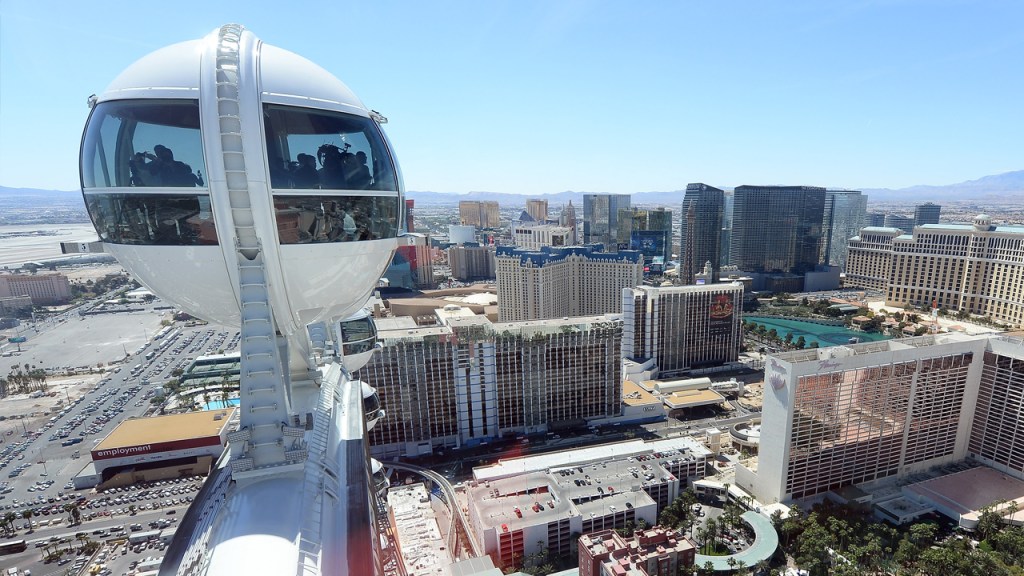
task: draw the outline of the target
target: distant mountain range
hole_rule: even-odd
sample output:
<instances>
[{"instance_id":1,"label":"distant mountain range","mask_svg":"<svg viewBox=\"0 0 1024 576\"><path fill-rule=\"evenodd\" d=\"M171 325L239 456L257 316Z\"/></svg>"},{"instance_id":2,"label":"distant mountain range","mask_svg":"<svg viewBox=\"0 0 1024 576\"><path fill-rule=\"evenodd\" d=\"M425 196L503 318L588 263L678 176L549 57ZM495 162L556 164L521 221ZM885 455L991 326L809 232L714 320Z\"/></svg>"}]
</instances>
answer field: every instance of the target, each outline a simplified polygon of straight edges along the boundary
<instances>
[{"instance_id":1,"label":"distant mountain range","mask_svg":"<svg viewBox=\"0 0 1024 576\"><path fill-rule=\"evenodd\" d=\"M881 188L860 188L862 192L868 195L870 203L915 203L927 201L966 202L985 201L989 202L1024 201L1024 169L958 183L938 186L920 185L897 189ZM581 205L584 192L565 191L553 194L523 195L480 191L462 194L443 193L428 191L408 191L407 196L424 205L450 205L462 200L496 201L503 205L524 205L526 198L546 198L552 207L567 204L570 200L576 205ZM637 192L632 194L632 205L675 205L681 201L684 190L657 192Z\"/></svg>"},{"instance_id":2,"label":"distant mountain range","mask_svg":"<svg viewBox=\"0 0 1024 576\"><path fill-rule=\"evenodd\" d=\"M71 192L18 188L11 188L0 186L0 225L25 224L56 224L89 222L81 193L77 191Z\"/></svg>"},{"instance_id":3,"label":"distant mountain range","mask_svg":"<svg viewBox=\"0 0 1024 576\"><path fill-rule=\"evenodd\" d=\"M989 201L1024 201L1024 169L984 177L955 184L936 186L920 185L899 189L863 189L864 194L868 194L871 202L926 201L951 201L972 202L980 200Z\"/></svg>"},{"instance_id":4,"label":"distant mountain range","mask_svg":"<svg viewBox=\"0 0 1024 576\"><path fill-rule=\"evenodd\" d=\"M958 183L938 186L920 185L900 189L874 188L859 189L869 196L869 202L902 203L914 203L926 201L965 202L1024 202L1024 169ZM453 205L462 200L496 201L503 206L524 205L527 198L543 198L549 200L549 205L553 208L572 201L576 205L581 205L584 192L568 191L550 194L524 195L481 191L460 194L429 191L407 191L407 197L415 200L418 205ZM0 215L13 208L19 212L35 206L57 210L65 218L69 216L68 212L80 212L84 222L85 214L79 191L61 191L0 187ZM671 191L637 192L632 194L632 205L674 205L680 202L684 193L683 189ZM1 215L0 224L5 223Z\"/></svg>"},{"instance_id":5,"label":"distant mountain range","mask_svg":"<svg viewBox=\"0 0 1024 576\"><path fill-rule=\"evenodd\" d=\"M531 195L477 191L466 193L447 193L428 191L410 191L406 193L407 198L415 200L417 206L424 205L451 205L463 200L484 201L496 201L502 206L524 206L527 199L548 199L549 210L572 201L575 206L582 206L582 198L587 192L566 191L557 193ZM649 192L632 194L633 204L644 203L657 203L672 204L676 203L681 199L682 191L671 192ZM656 199L648 199L649 196ZM644 200L638 200L642 196Z\"/></svg>"}]
</instances>

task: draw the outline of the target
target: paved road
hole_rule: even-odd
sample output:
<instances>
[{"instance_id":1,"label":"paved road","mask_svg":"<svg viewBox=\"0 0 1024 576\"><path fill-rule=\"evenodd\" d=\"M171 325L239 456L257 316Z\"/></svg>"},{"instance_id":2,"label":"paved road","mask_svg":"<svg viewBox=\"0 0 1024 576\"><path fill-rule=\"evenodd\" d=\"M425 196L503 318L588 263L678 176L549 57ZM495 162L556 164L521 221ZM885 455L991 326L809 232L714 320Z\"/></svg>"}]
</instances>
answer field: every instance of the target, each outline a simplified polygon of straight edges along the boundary
<instances>
[{"instance_id":1,"label":"paved road","mask_svg":"<svg viewBox=\"0 0 1024 576\"><path fill-rule=\"evenodd\" d=\"M63 574L70 564L60 566L56 563L46 564L42 562L42 548L35 548L35 542L47 541L55 537L59 539L68 538L74 543L76 533L87 532L92 540L109 541L120 539L120 537L109 536L102 538L92 532L102 529L108 529L115 526L125 526L126 531L129 524L136 523L142 524L145 530L151 530L148 523L164 517L174 523L165 530L173 530L177 523L172 521L183 515L187 506L175 506L161 510L140 512L134 515L126 515L83 523L78 526L64 526L43 528L29 534L22 534L18 537L27 541L28 549L22 553L0 557L0 574L11 567L17 567L21 570L29 568L34 576L44 576L48 574ZM133 555L128 561L138 556L157 555L163 554L152 550L148 550L138 555ZM168 514L168 510L175 510L174 514Z\"/></svg>"}]
</instances>

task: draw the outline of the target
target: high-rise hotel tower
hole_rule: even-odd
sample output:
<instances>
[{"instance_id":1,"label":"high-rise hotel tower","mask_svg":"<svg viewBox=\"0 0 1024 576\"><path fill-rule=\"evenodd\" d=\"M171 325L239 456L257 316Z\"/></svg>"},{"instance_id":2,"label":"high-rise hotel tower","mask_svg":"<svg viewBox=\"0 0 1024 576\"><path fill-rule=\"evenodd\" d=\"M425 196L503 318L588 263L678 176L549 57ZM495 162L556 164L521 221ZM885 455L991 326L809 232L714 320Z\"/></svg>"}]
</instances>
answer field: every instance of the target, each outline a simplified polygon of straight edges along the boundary
<instances>
[{"instance_id":1,"label":"high-rise hotel tower","mask_svg":"<svg viewBox=\"0 0 1024 576\"><path fill-rule=\"evenodd\" d=\"M1024 417L1019 409L1024 399L1024 342L1020 338L947 334L783 353L767 360L762 425L774 433L761 436L757 467L736 466L736 485L754 494L761 502L770 503L812 496L842 487L883 479L903 477L968 458L1024 480Z\"/></svg>"},{"instance_id":2,"label":"high-rise hotel tower","mask_svg":"<svg viewBox=\"0 0 1024 576\"><path fill-rule=\"evenodd\" d=\"M786 273L801 274L812 270L819 264L825 199L825 188L805 186L740 186L735 189L731 258L731 262L745 272L762 273Z\"/></svg>"},{"instance_id":3,"label":"high-rise hotel tower","mask_svg":"<svg viewBox=\"0 0 1024 576\"><path fill-rule=\"evenodd\" d=\"M694 275L705 267L706 262L711 262L713 283L719 280L721 261L721 243L725 197L723 190L701 183L691 183L687 185L682 205L682 222L681 235L682 251L680 267L680 279L683 284L694 284Z\"/></svg>"},{"instance_id":4,"label":"high-rise hotel tower","mask_svg":"<svg viewBox=\"0 0 1024 576\"><path fill-rule=\"evenodd\" d=\"M738 283L698 286L652 287L642 286L622 290L623 329L622 356L639 362L654 359L660 374L671 375L695 368L719 365L737 360L742 344L741 311L744 287Z\"/></svg>"}]
</instances>

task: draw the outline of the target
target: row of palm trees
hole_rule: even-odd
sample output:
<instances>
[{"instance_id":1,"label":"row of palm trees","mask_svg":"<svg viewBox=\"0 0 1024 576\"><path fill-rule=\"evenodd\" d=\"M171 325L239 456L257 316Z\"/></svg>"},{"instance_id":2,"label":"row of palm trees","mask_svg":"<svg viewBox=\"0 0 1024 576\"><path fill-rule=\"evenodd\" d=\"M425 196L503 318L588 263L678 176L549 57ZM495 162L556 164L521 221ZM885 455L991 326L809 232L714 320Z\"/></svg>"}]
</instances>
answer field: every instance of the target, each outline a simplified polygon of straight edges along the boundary
<instances>
[{"instance_id":1,"label":"row of palm trees","mask_svg":"<svg viewBox=\"0 0 1024 576\"><path fill-rule=\"evenodd\" d=\"M745 335L755 340L760 343L782 348L793 349L803 349L808 346L804 336L800 336L795 338L792 332L787 332L785 336L780 336L778 332L775 328L767 329L764 325L751 321L744 321L743 326ZM819 343L815 341L810 343L809 347L814 348L818 347Z\"/></svg>"},{"instance_id":2,"label":"row of palm trees","mask_svg":"<svg viewBox=\"0 0 1024 576\"><path fill-rule=\"evenodd\" d=\"M26 521L30 522L35 514L32 509L27 508L19 513L11 511L0 517L0 528L7 537L13 536L16 532L16 522L20 518ZM71 525L77 525L81 523L81 512L79 506L74 503L68 503L63 506L63 510L68 514L68 520Z\"/></svg>"},{"instance_id":3,"label":"row of palm trees","mask_svg":"<svg viewBox=\"0 0 1024 576\"><path fill-rule=\"evenodd\" d=\"M36 391L46 392L48 388L47 383L48 375L44 369L26 363L22 366L17 366L10 371L6 378L0 378L0 397L5 397L12 394L30 393Z\"/></svg>"},{"instance_id":4,"label":"row of palm trees","mask_svg":"<svg viewBox=\"0 0 1024 576\"><path fill-rule=\"evenodd\" d=\"M59 540L52 540L45 543L41 548L42 559L45 561L49 558L54 559L58 558L64 554L74 551L70 540L65 541ZM99 546L99 543L92 541L89 535L83 532L80 532L75 535L75 539L79 542L79 552L93 552L94 548ZM61 545L66 543L68 545L66 549L62 550Z\"/></svg>"}]
</instances>

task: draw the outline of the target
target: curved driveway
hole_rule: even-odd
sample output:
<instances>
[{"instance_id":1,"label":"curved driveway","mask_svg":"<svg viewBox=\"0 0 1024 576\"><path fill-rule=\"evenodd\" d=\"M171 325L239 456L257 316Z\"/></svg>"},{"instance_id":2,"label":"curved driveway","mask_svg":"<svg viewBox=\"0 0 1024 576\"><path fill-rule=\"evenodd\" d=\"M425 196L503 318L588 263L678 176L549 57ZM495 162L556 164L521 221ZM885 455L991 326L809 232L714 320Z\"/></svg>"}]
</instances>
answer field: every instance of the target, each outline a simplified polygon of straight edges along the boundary
<instances>
[{"instance_id":1,"label":"curved driveway","mask_svg":"<svg viewBox=\"0 0 1024 576\"><path fill-rule=\"evenodd\" d=\"M702 567L710 561L715 572L731 572L735 570L735 566L742 562L745 567L752 568L763 560L767 560L773 556L779 544L778 536L769 519L753 511L747 511L740 516L753 530L755 534L754 540L750 547L734 555L720 556L708 556L699 554L695 555L695 566ZM729 558L734 560L733 566L729 566Z\"/></svg>"}]
</instances>

